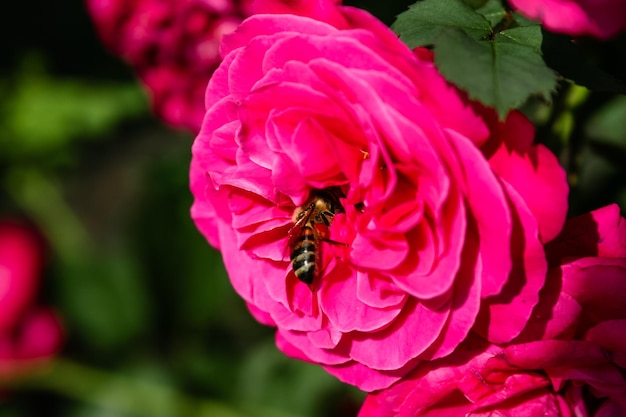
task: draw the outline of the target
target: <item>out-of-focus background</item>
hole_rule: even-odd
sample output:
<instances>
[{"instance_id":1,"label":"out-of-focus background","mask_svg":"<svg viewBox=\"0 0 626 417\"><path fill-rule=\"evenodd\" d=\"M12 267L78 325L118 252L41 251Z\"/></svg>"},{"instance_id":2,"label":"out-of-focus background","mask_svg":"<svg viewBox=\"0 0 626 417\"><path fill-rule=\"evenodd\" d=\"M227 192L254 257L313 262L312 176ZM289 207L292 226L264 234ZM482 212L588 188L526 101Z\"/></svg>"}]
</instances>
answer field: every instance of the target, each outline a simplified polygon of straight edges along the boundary
<instances>
[{"instance_id":1,"label":"out-of-focus background","mask_svg":"<svg viewBox=\"0 0 626 417\"><path fill-rule=\"evenodd\" d=\"M19 218L38 229L48 245L37 302L55 308L64 322L65 340L62 351L50 365L18 380L4 381L0 394L0 417L47 416L81 417L144 416L278 417L354 417L364 395L342 384L318 367L286 358L274 348L273 331L252 320L242 300L233 292L218 255L197 232L189 217L188 167L192 135L170 129L151 115L145 94L127 65L107 52L98 39L81 0L10 2L4 6L0 43L0 218ZM580 213L616 201L626 207L626 98L592 93L563 85L553 106L537 101L525 109L539 125L539 139L551 145L571 172L573 213ZM592 60L623 77L626 43L623 35L604 49L589 41ZM377 1L345 2L366 8L388 24L413 1ZM615 51L621 51L622 62L615 63Z\"/></svg>"}]
</instances>

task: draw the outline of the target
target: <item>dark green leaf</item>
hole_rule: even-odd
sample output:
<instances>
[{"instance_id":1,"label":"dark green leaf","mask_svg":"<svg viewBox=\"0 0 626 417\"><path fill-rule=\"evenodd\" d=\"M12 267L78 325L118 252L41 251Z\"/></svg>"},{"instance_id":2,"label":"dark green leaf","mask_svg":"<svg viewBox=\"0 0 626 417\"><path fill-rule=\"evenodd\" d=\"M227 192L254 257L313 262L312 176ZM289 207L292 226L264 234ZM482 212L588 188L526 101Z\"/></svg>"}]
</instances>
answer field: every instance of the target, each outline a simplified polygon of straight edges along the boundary
<instances>
[{"instance_id":1,"label":"dark green leaf","mask_svg":"<svg viewBox=\"0 0 626 417\"><path fill-rule=\"evenodd\" d=\"M492 27L494 27L506 16L506 12L504 9L500 0L489 0L481 7L475 10L480 14L484 16L489 22Z\"/></svg>"},{"instance_id":2,"label":"dark green leaf","mask_svg":"<svg viewBox=\"0 0 626 417\"><path fill-rule=\"evenodd\" d=\"M539 94L547 96L554 87L556 80L555 74L546 66L537 50L531 46L536 40L528 28L511 29L508 34L497 34L494 40L481 41L471 38L463 29L444 29L437 40L435 59L440 70L447 79L468 92L469 96L495 108L500 116L504 117L509 110L523 103L530 95Z\"/></svg>"},{"instance_id":3,"label":"dark green leaf","mask_svg":"<svg viewBox=\"0 0 626 417\"><path fill-rule=\"evenodd\" d=\"M540 25L534 25L532 26L516 27L502 31L495 36L495 41L502 43L513 43L532 48L540 55L541 54L542 36Z\"/></svg>"},{"instance_id":4,"label":"dark green leaf","mask_svg":"<svg viewBox=\"0 0 626 417\"><path fill-rule=\"evenodd\" d=\"M484 7L486 3L487 3L491 0L463 0L466 5L467 5L474 10Z\"/></svg>"},{"instance_id":5,"label":"dark green leaf","mask_svg":"<svg viewBox=\"0 0 626 417\"><path fill-rule=\"evenodd\" d=\"M432 44L443 29L450 28L464 29L471 37L478 39L488 35L491 29L488 21L480 14L474 11L460 0L424 0L413 5L406 11L400 14L391 27L410 48Z\"/></svg>"}]
</instances>

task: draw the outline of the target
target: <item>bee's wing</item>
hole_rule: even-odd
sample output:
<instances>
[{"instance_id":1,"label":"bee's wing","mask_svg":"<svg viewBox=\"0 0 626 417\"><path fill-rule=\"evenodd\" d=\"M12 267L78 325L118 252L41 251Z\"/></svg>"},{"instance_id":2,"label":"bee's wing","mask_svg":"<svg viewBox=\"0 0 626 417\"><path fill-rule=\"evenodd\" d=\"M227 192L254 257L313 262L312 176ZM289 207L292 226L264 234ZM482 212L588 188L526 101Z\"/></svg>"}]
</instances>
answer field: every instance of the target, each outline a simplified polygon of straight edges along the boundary
<instances>
[{"instance_id":1,"label":"bee's wing","mask_svg":"<svg viewBox=\"0 0 626 417\"><path fill-rule=\"evenodd\" d=\"M297 221L293 225L288 232L289 240L289 247L302 233L303 227L309 222L311 217L313 213L313 209L307 209L305 214Z\"/></svg>"}]
</instances>

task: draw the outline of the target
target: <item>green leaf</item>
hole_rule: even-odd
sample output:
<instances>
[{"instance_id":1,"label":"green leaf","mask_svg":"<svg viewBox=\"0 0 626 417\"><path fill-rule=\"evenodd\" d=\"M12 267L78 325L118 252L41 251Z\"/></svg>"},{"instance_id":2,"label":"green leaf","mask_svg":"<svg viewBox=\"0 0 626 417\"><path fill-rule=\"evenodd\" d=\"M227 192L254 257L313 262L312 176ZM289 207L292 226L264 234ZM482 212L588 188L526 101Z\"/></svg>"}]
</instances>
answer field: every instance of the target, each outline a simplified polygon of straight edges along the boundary
<instances>
[{"instance_id":1,"label":"green leaf","mask_svg":"<svg viewBox=\"0 0 626 417\"><path fill-rule=\"evenodd\" d=\"M505 43L512 43L533 48L538 55L541 55L542 36L541 27L537 25L530 26L518 27L505 30L495 35L496 42Z\"/></svg>"},{"instance_id":2,"label":"green leaf","mask_svg":"<svg viewBox=\"0 0 626 417\"><path fill-rule=\"evenodd\" d=\"M414 4L406 11L400 14L391 27L409 47L413 48L435 43L436 38L443 29L452 28L462 29L474 38L481 38L488 35L491 30L490 24L485 17L473 10L461 0L425 0Z\"/></svg>"},{"instance_id":3,"label":"green leaf","mask_svg":"<svg viewBox=\"0 0 626 417\"><path fill-rule=\"evenodd\" d=\"M452 28L443 30L437 39L435 61L441 72L448 80L467 91L470 97L495 108L502 119L509 110L522 104L530 95L537 94L548 96L556 84L556 76L545 64L537 48L536 29L532 27L518 27L498 34L491 40L481 41L471 37L464 30Z\"/></svg>"},{"instance_id":4,"label":"green leaf","mask_svg":"<svg viewBox=\"0 0 626 417\"><path fill-rule=\"evenodd\" d=\"M489 0L481 7L475 10L480 14L484 16L489 22L492 27L495 27L506 16L506 12L504 9L500 0Z\"/></svg>"},{"instance_id":5,"label":"green leaf","mask_svg":"<svg viewBox=\"0 0 626 417\"><path fill-rule=\"evenodd\" d=\"M476 10L485 6L490 0L463 0L463 2L471 8L471 9Z\"/></svg>"},{"instance_id":6,"label":"green leaf","mask_svg":"<svg viewBox=\"0 0 626 417\"><path fill-rule=\"evenodd\" d=\"M425 0L415 4L399 16L392 28L410 48L433 44L435 52L435 62L444 77L468 93L470 97L490 106L495 107L500 117L504 117L509 110L522 104L532 95L539 94L547 98L556 85L556 74L544 63L541 52L542 34L539 25L520 16L505 12L500 1L490 0L475 11L461 0Z\"/></svg>"}]
</instances>

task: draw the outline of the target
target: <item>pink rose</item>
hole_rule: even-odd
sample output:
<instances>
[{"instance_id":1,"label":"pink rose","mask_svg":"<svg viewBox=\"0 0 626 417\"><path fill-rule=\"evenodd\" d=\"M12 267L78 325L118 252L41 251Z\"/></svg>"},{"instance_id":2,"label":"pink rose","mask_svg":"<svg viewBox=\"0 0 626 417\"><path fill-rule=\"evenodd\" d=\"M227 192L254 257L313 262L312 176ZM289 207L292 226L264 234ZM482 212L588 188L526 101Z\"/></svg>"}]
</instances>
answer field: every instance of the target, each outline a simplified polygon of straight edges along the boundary
<instances>
[{"instance_id":1,"label":"pink rose","mask_svg":"<svg viewBox=\"0 0 626 417\"><path fill-rule=\"evenodd\" d=\"M199 131L204 113L204 94L208 80L220 61L218 49L219 40L223 34L233 31L248 13L249 0L86 0L91 15L104 42L112 52L124 58L138 74L149 93L155 113L172 126L188 129L195 133Z\"/></svg>"},{"instance_id":2,"label":"pink rose","mask_svg":"<svg viewBox=\"0 0 626 417\"><path fill-rule=\"evenodd\" d=\"M626 3L622 0L510 0L511 6L524 15L532 19L539 20L548 29L552 31L577 36L589 35L601 39L607 39L616 35L626 28Z\"/></svg>"},{"instance_id":3,"label":"pink rose","mask_svg":"<svg viewBox=\"0 0 626 417\"><path fill-rule=\"evenodd\" d=\"M1 220L0 225L0 378L9 378L40 365L58 352L61 346L63 332L58 316L49 309L35 306L34 301L42 265L42 245L32 230L19 224Z\"/></svg>"},{"instance_id":4,"label":"pink rose","mask_svg":"<svg viewBox=\"0 0 626 417\"><path fill-rule=\"evenodd\" d=\"M21 225L4 220L0 222L0 332L8 332L29 306L36 293L41 265L41 244L36 235Z\"/></svg>"},{"instance_id":5,"label":"pink rose","mask_svg":"<svg viewBox=\"0 0 626 417\"><path fill-rule=\"evenodd\" d=\"M194 144L191 167L192 217L210 243L221 251L233 285L260 322L277 327L277 345L288 355L319 364L342 380L369 391L390 386L422 360L441 358L451 353L473 328L493 342L508 342L521 333L543 288L547 266L542 243L554 238L565 220L567 189L564 173L554 156L543 147L533 145L534 128L519 112L499 124L491 110L476 110L438 74L427 51L410 52L381 22L359 9L337 6L319 9L318 21L305 16L270 14L252 16L222 42L224 60L208 84L204 125ZM297 279L289 258L292 247L305 248L306 270L314 260L315 273ZM309 202L323 195L334 203L328 213L315 217ZM293 225L298 213L312 213L309 232Z\"/></svg>"},{"instance_id":6,"label":"pink rose","mask_svg":"<svg viewBox=\"0 0 626 417\"><path fill-rule=\"evenodd\" d=\"M526 329L511 344L495 345L473 335L450 356L420 366L405 378L388 389L369 395L358 416L397 417L474 415L478 416L505 415L513 417L548 416L586 416L609 417L626 415L626 246L626 222L620 216L618 206L610 206L568 221L562 233L547 249L553 259L560 258L561 263L551 268L541 298Z\"/></svg>"},{"instance_id":7,"label":"pink rose","mask_svg":"<svg viewBox=\"0 0 626 417\"><path fill-rule=\"evenodd\" d=\"M11 333L0 333L0 379L15 378L44 365L57 355L62 346L64 330L59 317L54 311L48 308L32 306L14 325Z\"/></svg>"}]
</instances>

